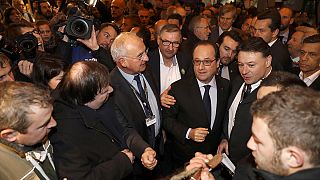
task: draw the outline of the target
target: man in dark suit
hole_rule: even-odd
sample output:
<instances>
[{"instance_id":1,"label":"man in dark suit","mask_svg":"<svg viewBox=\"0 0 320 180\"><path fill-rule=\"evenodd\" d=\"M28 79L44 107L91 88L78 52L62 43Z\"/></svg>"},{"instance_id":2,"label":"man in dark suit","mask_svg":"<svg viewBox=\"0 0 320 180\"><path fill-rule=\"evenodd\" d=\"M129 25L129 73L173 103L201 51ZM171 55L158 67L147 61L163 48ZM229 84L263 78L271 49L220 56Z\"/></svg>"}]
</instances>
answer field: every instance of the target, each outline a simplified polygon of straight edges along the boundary
<instances>
[{"instance_id":1,"label":"man in dark suit","mask_svg":"<svg viewBox=\"0 0 320 180\"><path fill-rule=\"evenodd\" d=\"M242 31L240 29L232 27L232 24L235 22L236 18L236 7L230 4L227 4L219 8L218 22L218 26L212 29L212 31L210 35L209 40L213 42L213 43L217 42L217 41L219 37L223 32L232 30L236 31L241 34L242 34Z\"/></svg>"},{"instance_id":2,"label":"man in dark suit","mask_svg":"<svg viewBox=\"0 0 320 180\"><path fill-rule=\"evenodd\" d=\"M281 35L281 40L283 44L287 44L289 40L290 40L292 35L295 31L294 27L292 25L294 21L294 11L289 7L282 7L279 11L279 12L281 16L280 35L279 33L280 37Z\"/></svg>"},{"instance_id":3,"label":"man in dark suit","mask_svg":"<svg viewBox=\"0 0 320 180\"><path fill-rule=\"evenodd\" d=\"M238 56L238 67L242 78L239 78L233 81L232 88L228 102L228 111L227 111L222 139L218 149L218 153L226 152L234 164L238 163L238 161L250 153L249 149L246 147L246 143L249 139L251 135L252 116L250 114L250 106L256 99L257 91L262 79L268 76L271 71L271 62L272 58L269 45L260 38L253 37L248 39L240 46L240 50Z\"/></svg>"},{"instance_id":4,"label":"man in dark suit","mask_svg":"<svg viewBox=\"0 0 320 180\"><path fill-rule=\"evenodd\" d=\"M164 123L164 128L172 137L173 146L172 158L173 168L175 169L183 166L189 159L193 157L195 152L207 152L215 153L219 144L222 131L222 127L224 116L226 109L229 87L229 82L221 77L215 75L217 71L217 67L219 62L217 58L217 47L209 41L200 41L196 46L193 53L194 72L195 76L189 76L172 84L172 87L169 94L175 98L176 102L172 107L163 109Z\"/></svg>"},{"instance_id":5,"label":"man in dark suit","mask_svg":"<svg viewBox=\"0 0 320 180\"><path fill-rule=\"evenodd\" d=\"M113 95L117 117L121 124L131 126L128 128L134 128L143 139L153 148L159 153L162 147L163 141L161 133L160 104L159 101L159 93L156 88L154 79L150 72L146 70L148 58L145 45L141 39L133 33L128 32L124 32L116 38L111 47L111 54L117 66L111 73L111 83L115 93ZM142 172L137 163L136 169L134 171L135 177L144 178L140 175L146 175L149 173Z\"/></svg>"},{"instance_id":6,"label":"man in dark suit","mask_svg":"<svg viewBox=\"0 0 320 180\"><path fill-rule=\"evenodd\" d=\"M279 35L281 21L281 17L278 11L276 10L267 10L257 15L257 20L254 26L255 31L254 36L257 37L261 37L271 48L272 62L272 66L273 70L280 71L288 71L290 70L292 66L292 62L287 48L281 41L278 37Z\"/></svg>"},{"instance_id":7,"label":"man in dark suit","mask_svg":"<svg viewBox=\"0 0 320 180\"><path fill-rule=\"evenodd\" d=\"M162 28L158 37L157 38L158 48L152 51L148 55L150 68L157 81L158 87L160 88L159 91L161 93L165 90L174 82L180 79L185 76L189 68L191 61L187 61L181 52L179 53L178 49L182 40L181 32L179 28L175 25L171 24L167 24Z\"/></svg>"},{"instance_id":8,"label":"man in dark suit","mask_svg":"<svg viewBox=\"0 0 320 180\"><path fill-rule=\"evenodd\" d=\"M299 76L307 85L308 86L314 89L319 91L320 89L320 39L320 35L316 33L316 35L311 36L304 39L303 44L301 50L300 58L299 62L300 72Z\"/></svg>"},{"instance_id":9,"label":"man in dark suit","mask_svg":"<svg viewBox=\"0 0 320 180\"><path fill-rule=\"evenodd\" d=\"M241 44L242 40L239 35L236 31L230 30L232 31L226 31L221 34L218 39L216 44L219 46L219 57L220 63L218 73L218 75L222 77L231 81L233 81L236 77L240 76L240 74L238 68L237 60L235 58L238 52L237 49L240 44Z\"/></svg>"}]
</instances>

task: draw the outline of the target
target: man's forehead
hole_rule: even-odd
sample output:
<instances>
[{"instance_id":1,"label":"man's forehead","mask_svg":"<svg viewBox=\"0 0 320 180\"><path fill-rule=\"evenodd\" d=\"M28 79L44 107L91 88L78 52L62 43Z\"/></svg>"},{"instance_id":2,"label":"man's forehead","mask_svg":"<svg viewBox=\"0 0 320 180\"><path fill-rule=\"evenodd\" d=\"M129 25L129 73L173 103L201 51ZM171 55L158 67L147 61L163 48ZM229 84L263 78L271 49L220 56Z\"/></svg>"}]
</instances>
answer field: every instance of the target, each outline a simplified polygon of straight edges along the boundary
<instances>
[{"instance_id":1,"label":"man's forehead","mask_svg":"<svg viewBox=\"0 0 320 180\"><path fill-rule=\"evenodd\" d=\"M306 52L312 52L319 53L320 47L320 42L318 43L303 43L301 50L304 50Z\"/></svg>"},{"instance_id":2,"label":"man's forehead","mask_svg":"<svg viewBox=\"0 0 320 180\"><path fill-rule=\"evenodd\" d=\"M222 43L226 45L231 46L232 43L235 43L237 48L238 44L239 46L239 42L236 41L229 36L225 36L223 39L223 42Z\"/></svg>"}]
</instances>

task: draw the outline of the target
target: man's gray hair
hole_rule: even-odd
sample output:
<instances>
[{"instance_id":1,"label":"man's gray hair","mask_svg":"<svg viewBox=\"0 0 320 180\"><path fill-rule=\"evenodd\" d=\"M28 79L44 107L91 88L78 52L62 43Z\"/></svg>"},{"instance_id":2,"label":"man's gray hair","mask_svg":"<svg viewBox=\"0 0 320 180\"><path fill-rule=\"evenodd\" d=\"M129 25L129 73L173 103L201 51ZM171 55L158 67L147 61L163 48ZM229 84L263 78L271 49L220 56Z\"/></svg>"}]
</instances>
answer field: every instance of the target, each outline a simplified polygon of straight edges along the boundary
<instances>
[{"instance_id":1,"label":"man's gray hair","mask_svg":"<svg viewBox=\"0 0 320 180\"><path fill-rule=\"evenodd\" d=\"M127 51L129 43L135 40L142 41L135 33L129 32L122 32L119 36L118 35L112 44L111 47L111 54L114 61L116 62L121 58L127 55Z\"/></svg>"}]
</instances>

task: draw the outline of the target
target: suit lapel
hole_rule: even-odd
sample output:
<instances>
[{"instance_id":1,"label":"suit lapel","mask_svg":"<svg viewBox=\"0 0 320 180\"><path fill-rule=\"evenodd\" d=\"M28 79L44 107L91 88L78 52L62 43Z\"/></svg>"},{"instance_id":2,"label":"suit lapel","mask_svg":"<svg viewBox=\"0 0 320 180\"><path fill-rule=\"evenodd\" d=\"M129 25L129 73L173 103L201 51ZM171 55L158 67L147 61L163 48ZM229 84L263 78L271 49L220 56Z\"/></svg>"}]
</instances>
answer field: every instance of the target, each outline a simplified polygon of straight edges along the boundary
<instances>
[{"instance_id":1,"label":"suit lapel","mask_svg":"<svg viewBox=\"0 0 320 180\"><path fill-rule=\"evenodd\" d=\"M226 109L229 109L235 98L243 83L243 79L241 78L239 78L234 81L233 82L232 86L232 90L229 97L228 102L228 106L227 106L228 108Z\"/></svg>"}]
</instances>

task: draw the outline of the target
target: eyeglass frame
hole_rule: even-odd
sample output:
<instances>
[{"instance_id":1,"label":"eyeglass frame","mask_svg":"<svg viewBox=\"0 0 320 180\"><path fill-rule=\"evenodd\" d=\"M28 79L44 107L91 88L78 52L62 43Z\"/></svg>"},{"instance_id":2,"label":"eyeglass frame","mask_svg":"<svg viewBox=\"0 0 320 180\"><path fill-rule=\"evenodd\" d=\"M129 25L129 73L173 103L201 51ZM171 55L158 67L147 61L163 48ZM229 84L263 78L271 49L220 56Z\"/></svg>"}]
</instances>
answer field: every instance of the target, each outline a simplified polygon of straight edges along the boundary
<instances>
[{"instance_id":1,"label":"eyeglass frame","mask_svg":"<svg viewBox=\"0 0 320 180\"><path fill-rule=\"evenodd\" d=\"M142 60L144 56L148 56L147 53L148 55L149 48L145 48L147 49L141 53L136 57L122 56L122 58L127 58L136 59L140 61L142 61Z\"/></svg>"},{"instance_id":2,"label":"eyeglass frame","mask_svg":"<svg viewBox=\"0 0 320 180\"><path fill-rule=\"evenodd\" d=\"M211 66L214 61L215 63L216 59L205 59L203 60L193 60L192 63L196 66L200 66L201 64L201 63L205 66Z\"/></svg>"},{"instance_id":3,"label":"eyeglass frame","mask_svg":"<svg viewBox=\"0 0 320 180\"><path fill-rule=\"evenodd\" d=\"M161 37L160 40L161 41L163 46L170 46L172 43L172 46L176 48L180 47L181 43L182 42L177 43L179 42L173 42L165 40L164 41ZM170 43L167 45L163 44L165 43Z\"/></svg>"}]
</instances>

